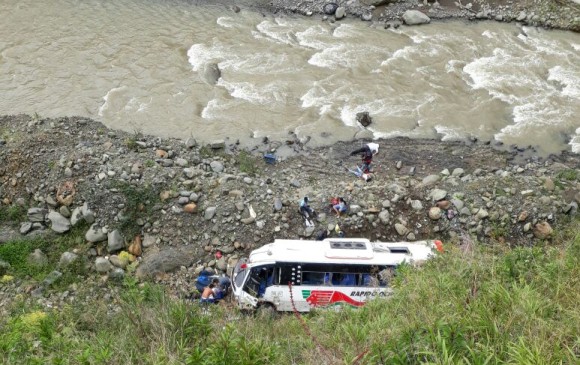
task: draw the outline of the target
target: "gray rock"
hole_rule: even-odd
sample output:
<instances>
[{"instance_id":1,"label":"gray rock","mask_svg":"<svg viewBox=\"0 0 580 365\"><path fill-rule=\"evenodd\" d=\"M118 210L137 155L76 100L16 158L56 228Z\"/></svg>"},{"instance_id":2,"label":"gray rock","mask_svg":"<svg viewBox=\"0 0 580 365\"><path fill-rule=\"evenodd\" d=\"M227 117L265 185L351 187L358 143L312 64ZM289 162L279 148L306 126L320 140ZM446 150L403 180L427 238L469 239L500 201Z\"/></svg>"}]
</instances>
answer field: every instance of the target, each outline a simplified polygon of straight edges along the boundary
<instances>
[{"instance_id":1,"label":"gray rock","mask_svg":"<svg viewBox=\"0 0 580 365\"><path fill-rule=\"evenodd\" d=\"M336 9L335 14L335 18L338 20L344 18L346 15L346 11L345 7L340 6Z\"/></svg>"},{"instance_id":2,"label":"gray rock","mask_svg":"<svg viewBox=\"0 0 580 365\"><path fill-rule=\"evenodd\" d=\"M369 114L369 113L365 111L366 112L360 112L356 114L356 118L357 122L361 124L364 127L368 127L371 123L372 125L372 119Z\"/></svg>"},{"instance_id":3,"label":"gray rock","mask_svg":"<svg viewBox=\"0 0 580 365\"><path fill-rule=\"evenodd\" d=\"M145 233L143 239L142 245L146 248L153 246L156 242L157 241L157 237L147 233Z\"/></svg>"},{"instance_id":4,"label":"gray rock","mask_svg":"<svg viewBox=\"0 0 580 365\"><path fill-rule=\"evenodd\" d=\"M211 169L215 172L220 173L224 171L224 165L219 161L212 161L210 164Z\"/></svg>"},{"instance_id":5,"label":"gray rock","mask_svg":"<svg viewBox=\"0 0 580 365\"><path fill-rule=\"evenodd\" d=\"M27 212L27 216L29 221L32 222L37 222L44 223L47 212L47 210L46 209L38 208L29 208Z\"/></svg>"},{"instance_id":6,"label":"gray rock","mask_svg":"<svg viewBox=\"0 0 580 365\"><path fill-rule=\"evenodd\" d=\"M65 217L68 218L72 217L71 216L71 213L68 207L63 205L59 209L60 214Z\"/></svg>"},{"instance_id":7,"label":"gray rock","mask_svg":"<svg viewBox=\"0 0 580 365\"><path fill-rule=\"evenodd\" d=\"M290 183L291 186L294 187L299 188L301 185L299 181L295 179L292 179Z\"/></svg>"},{"instance_id":8,"label":"gray rock","mask_svg":"<svg viewBox=\"0 0 580 365\"><path fill-rule=\"evenodd\" d=\"M395 225L395 229L397 233L401 236L403 236L407 234L408 232L408 228L402 224L400 223L396 223Z\"/></svg>"},{"instance_id":9,"label":"gray rock","mask_svg":"<svg viewBox=\"0 0 580 365\"><path fill-rule=\"evenodd\" d=\"M109 260L103 257L97 257L95 263L95 268L97 272L102 273L108 273L111 269L112 271L113 267Z\"/></svg>"},{"instance_id":10,"label":"gray rock","mask_svg":"<svg viewBox=\"0 0 580 365\"><path fill-rule=\"evenodd\" d=\"M58 271L54 270L56 271L53 271L47 275L41 284L44 287L48 287L56 282L61 276L62 278L62 273Z\"/></svg>"},{"instance_id":11,"label":"gray rock","mask_svg":"<svg viewBox=\"0 0 580 365\"><path fill-rule=\"evenodd\" d=\"M48 259L47 255L43 253L40 249L35 249L35 251L29 254L28 259L28 263L33 266L40 267L44 266L48 264Z\"/></svg>"},{"instance_id":12,"label":"gray rock","mask_svg":"<svg viewBox=\"0 0 580 365\"><path fill-rule=\"evenodd\" d=\"M489 213L484 209L479 209L477 213L476 214L476 218L480 220L484 219L488 217L489 217Z\"/></svg>"},{"instance_id":13,"label":"gray rock","mask_svg":"<svg viewBox=\"0 0 580 365\"><path fill-rule=\"evenodd\" d=\"M447 195L447 191L446 190L438 189L434 189L429 193L429 197L434 201L444 200Z\"/></svg>"},{"instance_id":14,"label":"gray rock","mask_svg":"<svg viewBox=\"0 0 580 365\"><path fill-rule=\"evenodd\" d=\"M108 273L109 279L117 281L121 281L124 279L125 275L125 273L123 269L118 267L115 267Z\"/></svg>"},{"instance_id":15,"label":"gray rock","mask_svg":"<svg viewBox=\"0 0 580 365\"><path fill-rule=\"evenodd\" d=\"M216 85L218 81L221 77L221 72L218 65L215 63L205 63L199 71L199 75L202 81L211 86Z\"/></svg>"},{"instance_id":16,"label":"gray rock","mask_svg":"<svg viewBox=\"0 0 580 365\"><path fill-rule=\"evenodd\" d=\"M283 207L282 200L278 197L274 199L274 209L275 211L279 211L282 210Z\"/></svg>"},{"instance_id":17,"label":"gray rock","mask_svg":"<svg viewBox=\"0 0 580 365\"><path fill-rule=\"evenodd\" d=\"M59 266L62 267L66 267L78 259L78 255L74 253L70 252L64 252L61 256L59 262Z\"/></svg>"},{"instance_id":18,"label":"gray rock","mask_svg":"<svg viewBox=\"0 0 580 365\"><path fill-rule=\"evenodd\" d=\"M452 200L451 198L451 203L459 210L461 210L464 206L464 202L459 199L453 198Z\"/></svg>"},{"instance_id":19,"label":"gray rock","mask_svg":"<svg viewBox=\"0 0 580 365\"><path fill-rule=\"evenodd\" d=\"M418 211L419 211L423 209L423 205L422 205L421 201L417 200L412 200L411 202L411 206L413 210Z\"/></svg>"},{"instance_id":20,"label":"gray rock","mask_svg":"<svg viewBox=\"0 0 580 365\"><path fill-rule=\"evenodd\" d=\"M188 165L188 161L186 159L182 158L177 158L175 161L176 165L181 166L179 167L184 167Z\"/></svg>"},{"instance_id":21,"label":"gray rock","mask_svg":"<svg viewBox=\"0 0 580 365\"><path fill-rule=\"evenodd\" d=\"M416 25L425 24L430 22L430 18L426 15L420 11L416 10L407 10L403 15L403 21L408 25Z\"/></svg>"},{"instance_id":22,"label":"gray rock","mask_svg":"<svg viewBox=\"0 0 580 365\"><path fill-rule=\"evenodd\" d=\"M140 278L151 277L157 273L166 273L174 271L182 266L188 267L193 263L194 256L192 251L187 251L186 248L180 249L169 248L151 255L146 256L137 268L136 276Z\"/></svg>"},{"instance_id":23,"label":"gray rock","mask_svg":"<svg viewBox=\"0 0 580 365\"><path fill-rule=\"evenodd\" d=\"M428 186L433 184L439 181L440 180L440 176L438 175L431 175L424 177L421 184L424 186Z\"/></svg>"},{"instance_id":24,"label":"gray rock","mask_svg":"<svg viewBox=\"0 0 580 365\"><path fill-rule=\"evenodd\" d=\"M206 207L204 214L204 219L206 220L210 220L215 216L216 210L218 208L214 207L216 206Z\"/></svg>"},{"instance_id":25,"label":"gray rock","mask_svg":"<svg viewBox=\"0 0 580 365\"><path fill-rule=\"evenodd\" d=\"M464 169L460 168L455 168L451 174L451 176L458 177L460 177L464 175Z\"/></svg>"},{"instance_id":26,"label":"gray rock","mask_svg":"<svg viewBox=\"0 0 580 365\"><path fill-rule=\"evenodd\" d=\"M415 234L413 232L409 232L411 233L408 233L407 238L408 241L415 241L416 239Z\"/></svg>"},{"instance_id":27,"label":"gray rock","mask_svg":"<svg viewBox=\"0 0 580 365\"><path fill-rule=\"evenodd\" d=\"M81 208L82 216L85 222L86 222L89 224L93 224L95 221L95 215L93 211L89 209L88 204L85 202Z\"/></svg>"},{"instance_id":28,"label":"gray rock","mask_svg":"<svg viewBox=\"0 0 580 365\"><path fill-rule=\"evenodd\" d=\"M108 238L107 237L107 233L103 232L102 228L98 226L95 224L93 224L86 233L85 237L88 242L94 243L103 241Z\"/></svg>"},{"instance_id":29,"label":"gray rock","mask_svg":"<svg viewBox=\"0 0 580 365\"><path fill-rule=\"evenodd\" d=\"M390 214L388 210L382 210L379 214L378 216L380 220L383 224L385 224L389 223L390 219Z\"/></svg>"},{"instance_id":30,"label":"gray rock","mask_svg":"<svg viewBox=\"0 0 580 365\"><path fill-rule=\"evenodd\" d=\"M32 229L33 224L30 222L23 222L20 227L20 230L19 230L21 234L25 235L31 231Z\"/></svg>"},{"instance_id":31,"label":"gray rock","mask_svg":"<svg viewBox=\"0 0 580 365\"><path fill-rule=\"evenodd\" d=\"M59 213L55 211L51 211L48 215L48 218L51 222L51 229L56 232L59 233L64 233L70 230L71 226L71 225L70 221Z\"/></svg>"},{"instance_id":32,"label":"gray rock","mask_svg":"<svg viewBox=\"0 0 580 365\"><path fill-rule=\"evenodd\" d=\"M198 144L196 140L194 138L190 137L185 142L186 147L190 149L191 149L197 146Z\"/></svg>"},{"instance_id":33,"label":"gray rock","mask_svg":"<svg viewBox=\"0 0 580 365\"><path fill-rule=\"evenodd\" d=\"M568 204L562 208L562 211L564 214L575 215L578 210L578 203L574 201Z\"/></svg>"},{"instance_id":34,"label":"gray rock","mask_svg":"<svg viewBox=\"0 0 580 365\"><path fill-rule=\"evenodd\" d=\"M129 263L130 262L126 259L122 259L117 255L111 255L109 258L109 260L113 266L124 269Z\"/></svg>"},{"instance_id":35,"label":"gray rock","mask_svg":"<svg viewBox=\"0 0 580 365\"><path fill-rule=\"evenodd\" d=\"M118 230L114 230L107 235L108 240L107 249L109 253L114 252L121 250L125 248L125 244L124 239L121 234Z\"/></svg>"}]
</instances>

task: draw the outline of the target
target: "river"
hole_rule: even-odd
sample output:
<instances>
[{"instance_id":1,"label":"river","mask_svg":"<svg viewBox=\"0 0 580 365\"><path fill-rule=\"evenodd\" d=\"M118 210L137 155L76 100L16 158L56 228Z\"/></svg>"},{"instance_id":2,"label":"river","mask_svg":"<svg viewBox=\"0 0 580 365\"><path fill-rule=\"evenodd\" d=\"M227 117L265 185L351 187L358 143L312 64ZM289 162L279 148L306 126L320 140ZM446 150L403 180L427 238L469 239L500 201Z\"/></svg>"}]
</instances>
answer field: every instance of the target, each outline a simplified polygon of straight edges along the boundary
<instances>
[{"instance_id":1,"label":"river","mask_svg":"<svg viewBox=\"0 0 580 365\"><path fill-rule=\"evenodd\" d=\"M42 117L88 116L110 127L149 134L210 141L227 138L249 146L265 138L283 141L293 134L315 147L353 138L362 128L356 123L357 112L368 111L374 120L369 127L376 139L397 136L451 140L472 137L485 141L501 141L505 145L534 146L541 156L566 150L580 153L580 33L550 31L494 22L466 23L457 21L388 30L365 21L345 19L332 25L317 18L277 16L248 11L234 12L223 6L200 6L181 1L125 0L3 0L0 4L0 94L0 114L36 113ZM218 63L222 76L216 85L206 84L199 75L206 63Z\"/></svg>"}]
</instances>

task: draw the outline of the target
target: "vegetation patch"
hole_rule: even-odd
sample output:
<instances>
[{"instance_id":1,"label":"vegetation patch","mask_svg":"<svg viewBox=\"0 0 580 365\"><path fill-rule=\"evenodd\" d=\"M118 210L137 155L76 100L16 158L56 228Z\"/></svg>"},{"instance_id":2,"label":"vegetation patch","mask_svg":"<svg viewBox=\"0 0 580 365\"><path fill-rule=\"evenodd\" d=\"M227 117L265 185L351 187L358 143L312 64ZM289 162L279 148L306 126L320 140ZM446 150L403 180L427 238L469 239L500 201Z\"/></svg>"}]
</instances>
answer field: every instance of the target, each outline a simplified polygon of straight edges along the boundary
<instances>
[{"instance_id":1,"label":"vegetation patch","mask_svg":"<svg viewBox=\"0 0 580 365\"><path fill-rule=\"evenodd\" d=\"M256 158L246 151L242 149L237 156L236 162L240 171L248 174L252 176L256 175L258 171L257 163L256 162Z\"/></svg>"},{"instance_id":2,"label":"vegetation patch","mask_svg":"<svg viewBox=\"0 0 580 365\"><path fill-rule=\"evenodd\" d=\"M42 281L51 271L56 270L62 271L63 275L57 282L57 286L65 287L71 283L79 281L77 276L83 276L87 274L86 263L85 259L80 257L75 261L65 268L59 268L58 263L63 252L71 251L75 248L81 248L84 244L84 234L89 227L86 225L81 225L74 228L67 235L52 235L45 237L40 237L30 238L8 242L0 245L0 259L10 264L9 274L19 279L30 280L38 282ZM48 262L44 265L35 265L29 262L27 257L37 249L39 249L47 256Z\"/></svg>"},{"instance_id":3,"label":"vegetation patch","mask_svg":"<svg viewBox=\"0 0 580 365\"><path fill-rule=\"evenodd\" d=\"M18 224L26 219L27 209L19 205L10 205L6 206L2 205L0 207L0 223Z\"/></svg>"},{"instance_id":4,"label":"vegetation patch","mask_svg":"<svg viewBox=\"0 0 580 365\"><path fill-rule=\"evenodd\" d=\"M116 189L123 197L125 204L123 215L119 228L125 237L133 237L140 232L139 220L146 220L153 212L153 207L159 200L159 190L151 185L135 185L122 181L113 182L113 189Z\"/></svg>"}]
</instances>

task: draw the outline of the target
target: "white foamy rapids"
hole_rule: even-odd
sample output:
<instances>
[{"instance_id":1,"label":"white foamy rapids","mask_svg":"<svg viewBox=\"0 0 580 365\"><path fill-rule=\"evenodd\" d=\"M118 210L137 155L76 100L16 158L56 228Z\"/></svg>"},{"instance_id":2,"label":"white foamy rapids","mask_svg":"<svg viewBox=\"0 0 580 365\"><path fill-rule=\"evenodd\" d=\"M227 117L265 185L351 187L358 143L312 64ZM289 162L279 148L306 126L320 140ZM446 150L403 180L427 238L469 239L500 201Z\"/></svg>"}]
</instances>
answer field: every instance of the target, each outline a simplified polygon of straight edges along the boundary
<instances>
[{"instance_id":1,"label":"white foamy rapids","mask_svg":"<svg viewBox=\"0 0 580 365\"><path fill-rule=\"evenodd\" d=\"M576 135L574 136L573 136L569 144L571 147L571 151L575 153L580 153L580 127L575 131Z\"/></svg>"},{"instance_id":2,"label":"white foamy rapids","mask_svg":"<svg viewBox=\"0 0 580 365\"><path fill-rule=\"evenodd\" d=\"M302 101L302 108L318 107L319 108L325 105L329 105L329 94L317 81L313 87L308 90L305 94L301 96L300 100Z\"/></svg>"},{"instance_id":3,"label":"white foamy rapids","mask_svg":"<svg viewBox=\"0 0 580 365\"><path fill-rule=\"evenodd\" d=\"M506 126L495 135L496 139L501 141L506 136L520 135L522 132L529 133L525 131L529 126L533 126L538 132L542 131L544 126L556 125L571 117L571 111L554 108L548 100L543 100L542 102L532 103L528 103L514 107L513 112L513 116L514 124Z\"/></svg>"},{"instance_id":4,"label":"white foamy rapids","mask_svg":"<svg viewBox=\"0 0 580 365\"><path fill-rule=\"evenodd\" d=\"M335 46L329 47L324 49L320 52L315 53L308 61L309 64L320 67L333 69L339 67L350 67L350 61L348 55L348 46L341 44Z\"/></svg>"},{"instance_id":5,"label":"white foamy rapids","mask_svg":"<svg viewBox=\"0 0 580 365\"><path fill-rule=\"evenodd\" d=\"M564 86L562 90L562 95L568 96L575 99L577 103L580 98L580 71L577 71L559 66L557 66L550 69L549 72L548 80L557 82L561 85Z\"/></svg>"},{"instance_id":6,"label":"white foamy rapids","mask_svg":"<svg viewBox=\"0 0 580 365\"><path fill-rule=\"evenodd\" d=\"M451 73L459 71L460 69L465 63L464 61L456 60L451 60L447 62L445 66L446 73Z\"/></svg>"},{"instance_id":7,"label":"white foamy rapids","mask_svg":"<svg viewBox=\"0 0 580 365\"><path fill-rule=\"evenodd\" d=\"M119 94L127 88L124 86L120 86L122 87L113 88L107 92L105 96L103 97L104 103L99 107L98 112L98 116L102 117L105 111L106 112L109 108L111 103L116 94Z\"/></svg>"},{"instance_id":8,"label":"white foamy rapids","mask_svg":"<svg viewBox=\"0 0 580 365\"><path fill-rule=\"evenodd\" d=\"M334 29L333 34L334 37L343 39L348 38L358 38L363 37L364 39L365 33L365 29L356 26L352 24L344 24L344 23Z\"/></svg>"},{"instance_id":9,"label":"white foamy rapids","mask_svg":"<svg viewBox=\"0 0 580 365\"><path fill-rule=\"evenodd\" d=\"M483 32L482 35L483 36L490 39L494 39L498 36L495 33L488 30L487 30Z\"/></svg>"},{"instance_id":10,"label":"white foamy rapids","mask_svg":"<svg viewBox=\"0 0 580 365\"><path fill-rule=\"evenodd\" d=\"M225 58L228 53L223 46L219 45L208 46L204 44L195 44L190 47L187 53L189 62L192 67L192 71L198 71L204 64Z\"/></svg>"},{"instance_id":11,"label":"white foamy rapids","mask_svg":"<svg viewBox=\"0 0 580 365\"><path fill-rule=\"evenodd\" d=\"M340 108L340 120L347 126L359 126L358 122L356 120L356 114L362 112L368 112L370 115L377 116L384 114L394 115L398 115L403 112L404 106L388 104L386 100L374 100L365 104L346 105Z\"/></svg>"},{"instance_id":12,"label":"white foamy rapids","mask_svg":"<svg viewBox=\"0 0 580 365\"><path fill-rule=\"evenodd\" d=\"M441 141L455 141L460 140L464 138L461 132L455 128L454 128L447 126L439 125L435 125L434 128L438 134L442 135Z\"/></svg>"},{"instance_id":13,"label":"white foamy rapids","mask_svg":"<svg viewBox=\"0 0 580 365\"><path fill-rule=\"evenodd\" d=\"M345 44L341 43L333 46L328 46L321 51L314 54L308 61L309 64L324 68L334 69L342 67L343 68L350 68L355 67L362 63L381 58L389 52L385 50L377 47L360 44L355 45L351 44Z\"/></svg>"},{"instance_id":14,"label":"white foamy rapids","mask_svg":"<svg viewBox=\"0 0 580 365\"><path fill-rule=\"evenodd\" d=\"M286 100L286 95L281 84L277 82L275 82L265 85L260 86L247 82L230 82L220 79L218 85L226 88L232 97L250 102L255 105L277 103L284 103Z\"/></svg>"},{"instance_id":15,"label":"white foamy rapids","mask_svg":"<svg viewBox=\"0 0 580 365\"><path fill-rule=\"evenodd\" d=\"M299 43L294 32L292 28L290 28L289 24L281 19L275 18L275 23L269 20L265 20L256 26L257 31L252 31L252 35L257 39L263 39L277 43L296 46L300 44Z\"/></svg>"},{"instance_id":16,"label":"white foamy rapids","mask_svg":"<svg viewBox=\"0 0 580 365\"><path fill-rule=\"evenodd\" d=\"M227 28L233 28L235 23L234 18L225 16L222 16L217 19L216 23L222 27Z\"/></svg>"},{"instance_id":17,"label":"white foamy rapids","mask_svg":"<svg viewBox=\"0 0 580 365\"><path fill-rule=\"evenodd\" d=\"M208 102L204 108L201 113L201 118L209 120L214 119L218 119L225 113L223 112L230 109L231 105L226 102L222 100L217 99L213 99Z\"/></svg>"},{"instance_id":18,"label":"white foamy rapids","mask_svg":"<svg viewBox=\"0 0 580 365\"><path fill-rule=\"evenodd\" d=\"M322 39L327 39L330 32L328 28L323 27L320 25L316 26L312 26L301 32L296 32L296 37L298 41L301 46L316 49L318 50L326 48L328 46L328 42Z\"/></svg>"},{"instance_id":19,"label":"white foamy rapids","mask_svg":"<svg viewBox=\"0 0 580 365\"><path fill-rule=\"evenodd\" d=\"M561 57L576 56L570 50L566 49L564 45L551 39L545 37L545 32L541 31L536 28L527 27L523 27L524 32L529 36L525 37L526 36L517 37L529 46L534 48L535 52L539 52L544 53L548 55L552 55Z\"/></svg>"},{"instance_id":20,"label":"white foamy rapids","mask_svg":"<svg viewBox=\"0 0 580 365\"><path fill-rule=\"evenodd\" d=\"M276 74L294 72L296 71L295 61L289 59L289 54L269 53L255 53L245 54L232 53L230 56L219 63L220 69L225 70L229 69L235 71L247 74Z\"/></svg>"},{"instance_id":21,"label":"white foamy rapids","mask_svg":"<svg viewBox=\"0 0 580 365\"><path fill-rule=\"evenodd\" d=\"M152 102L153 98L151 97L148 98L148 101L142 101L137 97L132 97L124 108L125 111L138 112L144 112Z\"/></svg>"},{"instance_id":22,"label":"white foamy rapids","mask_svg":"<svg viewBox=\"0 0 580 365\"><path fill-rule=\"evenodd\" d=\"M505 49L497 48L493 50L493 56L479 58L466 65L462 70L471 78L464 81L474 89L485 89L490 95L510 104L517 102L523 95L514 95L514 89L520 89L524 93L532 93L533 90L544 89L548 86L546 82L540 79L532 73L513 73L513 65L518 65L524 70L528 67L537 67L541 61L531 54L524 57L515 57L510 54Z\"/></svg>"},{"instance_id":23,"label":"white foamy rapids","mask_svg":"<svg viewBox=\"0 0 580 365\"><path fill-rule=\"evenodd\" d=\"M572 43L571 45L576 51L580 51L580 44Z\"/></svg>"}]
</instances>

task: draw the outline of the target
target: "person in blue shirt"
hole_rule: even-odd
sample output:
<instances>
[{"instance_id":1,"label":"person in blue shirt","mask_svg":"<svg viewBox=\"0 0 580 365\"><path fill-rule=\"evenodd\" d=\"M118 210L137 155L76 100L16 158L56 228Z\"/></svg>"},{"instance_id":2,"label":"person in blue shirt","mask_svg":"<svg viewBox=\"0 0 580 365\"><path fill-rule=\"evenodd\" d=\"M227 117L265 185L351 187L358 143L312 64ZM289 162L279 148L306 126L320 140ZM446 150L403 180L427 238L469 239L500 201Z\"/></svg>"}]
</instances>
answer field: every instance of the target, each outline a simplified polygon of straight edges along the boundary
<instances>
[{"instance_id":1,"label":"person in blue shirt","mask_svg":"<svg viewBox=\"0 0 580 365\"><path fill-rule=\"evenodd\" d=\"M333 209L336 214L337 218L338 217L343 213L347 211L347 208L345 200L341 197L339 197L338 203L334 205L333 204Z\"/></svg>"}]
</instances>

